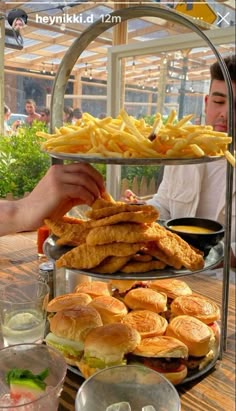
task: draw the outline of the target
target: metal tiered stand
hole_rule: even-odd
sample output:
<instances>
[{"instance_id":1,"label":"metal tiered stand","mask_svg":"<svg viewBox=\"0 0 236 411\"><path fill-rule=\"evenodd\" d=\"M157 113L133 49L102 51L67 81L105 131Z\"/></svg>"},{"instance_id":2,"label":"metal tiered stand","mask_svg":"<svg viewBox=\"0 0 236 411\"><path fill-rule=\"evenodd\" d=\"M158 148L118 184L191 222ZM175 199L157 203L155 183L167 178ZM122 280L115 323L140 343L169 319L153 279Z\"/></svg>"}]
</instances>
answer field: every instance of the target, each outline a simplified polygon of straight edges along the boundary
<instances>
[{"instance_id":1,"label":"metal tiered stand","mask_svg":"<svg viewBox=\"0 0 236 411\"><path fill-rule=\"evenodd\" d=\"M74 42L67 51L58 69L53 88L51 103L51 111L52 115L51 122L51 132L53 132L55 126L60 127L62 124L65 91L71 72L79 57L89 44L105 31L111 28L115 25L133 18L152 17L162 18L177 23L181 24L199 35L213 51L220 66L226 83L228 96L228 133L233 138L229 150L232 154L234 151L235 134L233 116L233 91L230 76L227 68L221 56L206 34L202 31L193 23L185 17L172 10L155 5L156 6L138 6L125 8L112 12L105 22L100 19L87 28ZM224 257L223 281L222 294L221 331L219 357L222 360L223 353L226 349L227 339L227 327L230 271L230 258L232 199L233 185L233 167L227 163L226 184L226 213L225 224ZM164 164L177 164L175 160L156 159L150 163L157 165ZM52 155L52 164L64 162L59 155ZM114 159L107 159L106 163L113 164L120 164L124 162ZM201 159L185 160L184 164L197 163L202 163ZM143 165L147 163L141 159L136 159L136 164ZM79 155L74 157L74 161L84 161ZM93 163L93 158L90 158L85 161ZM183 164L183 161L179 160L178 164ZM117 113L108 113L111 115L117 115ZM65 154L63 159L68 159ZM108 74L108 86L109 84L109 72ZM119 16L118 20L115 16ZM158 279L158 271L156 277Z\"/></svg>"}]
</instances>

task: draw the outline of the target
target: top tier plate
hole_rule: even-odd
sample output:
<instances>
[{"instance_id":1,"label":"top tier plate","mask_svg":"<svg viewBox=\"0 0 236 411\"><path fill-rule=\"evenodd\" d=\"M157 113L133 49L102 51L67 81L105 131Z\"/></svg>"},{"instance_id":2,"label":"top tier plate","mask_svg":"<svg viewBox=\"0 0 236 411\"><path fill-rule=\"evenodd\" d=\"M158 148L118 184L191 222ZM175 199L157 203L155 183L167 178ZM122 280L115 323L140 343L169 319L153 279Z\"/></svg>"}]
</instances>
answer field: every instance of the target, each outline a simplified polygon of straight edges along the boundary
<instances>
[{"instance_id":1,"label":"top tier plate","mask_svg":"<svg viewBox=\"0 0 236 411\"><path fill-rule=\"evenodd\" d=\"M48 154L52 157L62 160L69 160L81 162L92 163L114 164L127 165L179 165L194 164L205 163L220 160L224 156L206 156L198 158L122 158L110 157L94 156L86 154L77 154L46 151L44 152Z\"/></svg>"}]
</instances>

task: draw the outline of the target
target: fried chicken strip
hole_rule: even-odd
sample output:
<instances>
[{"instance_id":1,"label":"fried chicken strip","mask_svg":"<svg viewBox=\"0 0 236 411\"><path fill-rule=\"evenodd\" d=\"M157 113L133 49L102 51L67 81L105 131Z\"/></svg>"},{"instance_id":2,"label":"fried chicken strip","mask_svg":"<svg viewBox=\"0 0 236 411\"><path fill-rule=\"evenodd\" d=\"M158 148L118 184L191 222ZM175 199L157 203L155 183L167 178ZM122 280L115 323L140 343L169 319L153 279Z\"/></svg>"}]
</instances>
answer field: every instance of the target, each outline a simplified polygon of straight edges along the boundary
<instances>
[{"instance_id":1,"label":"fried chicken strip","mask_svg":"<svg viewBox=\"0 0 236 411\"><path fill-rule=\"evenodd\" d=\"M156 228L156 232L157 236L156 241L158 248L168 257L171 266L178 267L184 267L190 271L199 270L204 267L204 259L202 255L194 250L186 241L176 234L162 227L157 223L153 223L152 226Z\"/></svg>"},{"instance_id":2,"label":"fried chicken strip","mask_svg":"<svg viewBox=\"0 0 236 411\"><path fill-rule=\"evenodd\" d=\"M121 268L121 272L128 273L133 273L138 272L136 273L146 272L154 270L164 269L166 266L167 265L163 262L156 260L153 260L145 262L132 261L128 262L125 266Z\"/></svg>"},{"instance_id":3,"label":"fried chicken strip","mask_svg":"<svg viewBox=\"0 0 236 411\"><path fill-rule=\"evenodd\" d=\"M135 244L120 243L110 244L99 246L88 246L87 244L83 244L79 246L74 248L60 257L56 264L57 268L64 267L79 269L90 269L95 267L99 265L106 258L110 256L115 256L119 257L130 256L134 254L144 247L144 243L139 242Z\"/></svg>"},{"instance_id":4,"label":"fried chicken strip","mask_svg":"<svg viewBox=\"0 0 236 411\"><path fill-rule=\"evenodd\" d=\"M158 210L154 207L150 205L135 205L127 204L122 202L112 203L107 203L107 205L102 208L97 209L95 208L90 209L92 210L87 211L86 216L92 219L97 220L106 217L125 212L142 212L144 216L147 214L151 213L151 214L156 216L154 221L158 219L159 215L159 214Z\"/></svg>"},{"instance_id":5,"label":"fried chicken strip","mask_svg":"<svg viewBox=\"0 0 236 411\"><path fill-rule=\"evenodd\" d=\"M134 243L139 242L152 241L156 239L157 237L155 226L145 224L125 223L115 224L115 225L99 227L91 229L86 239L86 243L91 246L104 244L125 242L126 243Z\"/></svg>"}]
</instances>

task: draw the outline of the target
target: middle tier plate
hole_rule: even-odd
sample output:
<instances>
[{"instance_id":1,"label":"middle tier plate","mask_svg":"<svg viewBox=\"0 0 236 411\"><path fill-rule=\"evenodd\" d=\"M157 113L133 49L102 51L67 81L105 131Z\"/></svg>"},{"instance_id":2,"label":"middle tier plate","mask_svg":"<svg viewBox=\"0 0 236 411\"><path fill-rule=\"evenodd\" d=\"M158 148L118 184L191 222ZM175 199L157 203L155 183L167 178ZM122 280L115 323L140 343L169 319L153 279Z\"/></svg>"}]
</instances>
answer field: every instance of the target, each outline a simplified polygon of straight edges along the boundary
<instances>
[{"instance_id":1,"label":"middle tier plate","mask_svg":"<svg viewBox=\"0 0 236 411\"><path fill-rule=\"evenodd\" d=\"M119 279L130 280L134 279L139 280L151 280L161 278L177 277L186 276L213 269L218 266L223 259L224 255L224 246L223 242L219 242L215 247L212 247L209 253L205 258L204 268L200 270L190 271L185 269L177 270L168 267L162 270L155 270L142 273L126 273L118 272L110 274L100 274L92 271L84 270L79 270L68 267L65 268L79 274L102 279ZM72 247L66 246L58 246L56 243L57 237L51 236L44 242L44 252L47 257L52 260L55 261L68 251L72 249Z\"/></svg>"},{"instance_id":2,"label":"middle tier plate","mask_svg":"<svg viewBox=\"0 0 236 411\"><path fill-rule=\"evenodd\" d=\"M52 157L58 159L63 160L68 160L81 162L92 163L106 164L129 165L142 165L146 166L151 165L177 165L196 164L210 162L220 160L223 156L207 156L191 158L157 158L159 157L151 158L135 158L115 157L110 157L96 156L87 154L77 153L79 154L48 151L43 151Z\"/></svg>"}]
</instances>

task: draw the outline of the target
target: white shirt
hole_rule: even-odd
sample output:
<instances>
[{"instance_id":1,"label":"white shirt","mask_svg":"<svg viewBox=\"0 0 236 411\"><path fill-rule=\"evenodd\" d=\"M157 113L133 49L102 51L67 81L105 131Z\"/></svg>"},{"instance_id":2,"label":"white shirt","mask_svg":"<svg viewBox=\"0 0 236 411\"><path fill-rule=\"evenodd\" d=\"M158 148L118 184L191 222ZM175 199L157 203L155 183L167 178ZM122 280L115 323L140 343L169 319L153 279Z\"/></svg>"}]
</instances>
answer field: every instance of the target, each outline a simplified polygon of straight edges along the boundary
<instances>
[{"instance_id":1,"label":"white shirt","mask_svg":"<svg viewBox=\"0 0 236 411\"><path fill-rule=\"evenodd\" d=\"M156 195L146 203L154 205L159 210L161 219L165 219L184 217L201 217L216 220L224 224L225 220L225 206L226 174L226 160L223 159L212 162L193 165L189 165L165 166L163 178ZM235 253L236 196L235 179L235 172L234 175L233 197L232 212L232 241Z\"/></svg>"}]
</instances>

